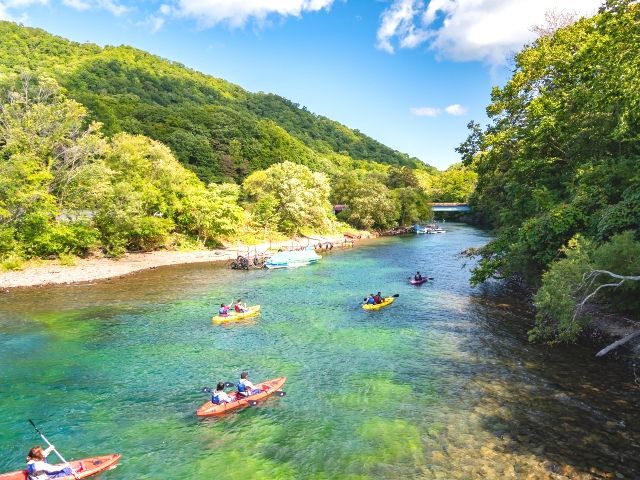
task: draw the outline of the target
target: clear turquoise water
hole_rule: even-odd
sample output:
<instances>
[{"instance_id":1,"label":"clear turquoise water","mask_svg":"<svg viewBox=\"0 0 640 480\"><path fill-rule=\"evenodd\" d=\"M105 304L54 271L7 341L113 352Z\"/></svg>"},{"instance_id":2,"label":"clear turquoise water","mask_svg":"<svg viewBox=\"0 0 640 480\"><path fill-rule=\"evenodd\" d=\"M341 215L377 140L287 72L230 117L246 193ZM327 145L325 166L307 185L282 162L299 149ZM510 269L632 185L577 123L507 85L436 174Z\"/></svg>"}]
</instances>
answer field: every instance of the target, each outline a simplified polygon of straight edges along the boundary
<instances>
[{"instance_id":1,"label":"clear turquoise water","mask_svg":"<svg viewBox=\"0 0 640 480\"><path fill-rule=\"evenodd\" d=\"M215 265L194 265L159 269L97 284L23 290L0 294L0 472L19 468L29 447L39 442L26 421L33 417L65 456L76 458L116 452L124 454L120 467L101 476L106 479L236 478L240 474L252 479L485 478L548 478L559 473L571 478L640 477L639 394L631 374L614 363L594 360L592 350L582 347L555 349L527 344L525 332L532 315L516 295L493 284L476 290L468 286L469 271L459 251L488 241L487 234L467 226L447 225L447 234L383 239L352 250L327 255L318 265L287 271L230 271ZM220 419L197 419L193 413L206 398L199 389L220 380L234 380L246 368L254 381L287 375L286 395ZM209 319L219 304L239 297L263 307L261 317L252 322L213 327ZM367 313L358 306L363 296L380 290L401 295L390 308ZM409 286L407 278L418 269L436 280L420 287Z\"/></svg>"}]
</instances>

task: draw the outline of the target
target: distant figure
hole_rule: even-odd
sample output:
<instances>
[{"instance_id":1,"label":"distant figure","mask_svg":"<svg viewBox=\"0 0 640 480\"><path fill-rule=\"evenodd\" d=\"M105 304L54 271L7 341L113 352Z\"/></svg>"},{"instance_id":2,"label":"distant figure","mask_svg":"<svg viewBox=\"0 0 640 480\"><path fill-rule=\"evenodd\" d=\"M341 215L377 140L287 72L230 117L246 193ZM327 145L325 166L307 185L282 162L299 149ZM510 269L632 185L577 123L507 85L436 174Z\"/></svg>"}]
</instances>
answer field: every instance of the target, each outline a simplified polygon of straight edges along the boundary
<instances>
[{"instance_id":1,"label":"distant figure","mask_svg":"<svg viewBox=\"0 0 640 480\"><path fill-rule=\"evenodd\" d=\"M242 299L238 299L235 304L234 307L235 312L239 313L243 313L248 311L246 304L242 303Z\"/></svg>"},{"instance_id":2,"label":"distant figure","mask_svg":"<svg viewBox=\"0 0 640 480\"><path fill-rule=\"evenodd\" d=\"M381 294L381 292L378 292L374 297L375 304L381 304L384 299Z\"/></svg>"},{"instance_id":3,"label":"distant figure","mask_svg":"<svg viewBox=\"0 0 640 480\"><path fill-rule=\"evenodd\" d=\"M248 380L248 373L249 372L245 371L241 373L239 382L237 385L238 394L245 397L249 396L260 392L260 390L255 388L254 384Z\"/></svg>"},{"instance_id":4,"label":"distant figure","mask_svg":"<svg viewBox=\"0 0 640 480\"><path fill-rule=\"evenodd\" d=\"M224 382L219 382L216 387L216 389L213 394L211 399L212 403L216 404L229 403L233 402L233 400L224 390Z\"/></svg>"},{"instance_id":5,"label":"distant figure","mask_svg":"<svg viewBox=\"0 0 640 480\"><path fill-rule=\"evenodd\" d=\"M32 447L26 458L28 479L31 480L45 480L68 476L72 474L72 470L68 465L64 466L49 465L46 460L49 454L56 448L52 445L45 450L44 450L39 446Z\"/></svg>"},{"instance_id":6,"label":"distant figure","mask_svg":"<svg viewBox=\"0 0 640 480\"><path fill-rule=\"evenodd\" d=\"M417 271L415 277L414 275L414 280L417 281L422 281L423 279L423 278L420 273L421 272Z\"/></svg>"},{"instance_id":7,"label":"distant figure","mask_svg":"<svg viewBox=\"0 0 640 480\"><path fill-rule=\"evenodd\" d=\"M228 316L229 307L227 306L224 303L220 305L219 311L219 315L224 317Z\"/></svg>"}]
</instances>

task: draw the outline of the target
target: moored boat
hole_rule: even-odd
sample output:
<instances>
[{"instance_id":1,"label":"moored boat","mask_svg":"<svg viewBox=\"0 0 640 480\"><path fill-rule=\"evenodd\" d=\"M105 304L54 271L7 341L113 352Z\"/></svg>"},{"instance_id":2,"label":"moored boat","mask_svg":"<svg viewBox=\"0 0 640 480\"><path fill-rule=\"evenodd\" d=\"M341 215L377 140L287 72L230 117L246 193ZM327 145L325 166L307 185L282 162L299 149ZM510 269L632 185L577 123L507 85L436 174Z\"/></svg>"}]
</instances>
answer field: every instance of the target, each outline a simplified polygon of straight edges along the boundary
<instances>
[{"instance_id":1,"label":"moored boat","mask_svg":"<svg viewBox=\"0 0 640 480\"><path fill-rule=\"evenodd\" d=\"M213 324L221 324L230 323L253 317L260 315L261 308L259 304L254 306L250 306L246 312L237 312L234 310L230 311L226 316L221 315L213 316L212 321Z\"/></svg>"},{"instance_id":2,"label":"moored boat","mask_svg":"<svg viewBox=\"0 0 640 480\"><path fill-rule=\"evenodd\" d=\"M234 401L230 403L213 404L210 400L199 407L196 413L197 416L206 417L222 415L228 412L250 405L250 402L262 400L275 393L284 385L287 377L280 377L271 380L255 384L255 388L261 392L248 396L242 396L237 392L229 393L229 395Z\"/></svg>"},{"instance_id":3,"label":"moored boat","mask_svg":"<svg viewBox=\"0 0 640 480\"><path fill-rule=\"evenodd\" d=\"M294 268L318 262L322 257L316 253L312 247L308 247L304 250L298 251L287 251L279 252L270 257L265 263L265 266L270 269L287 268Z\"/></svg>"},{"instance_id":4,"label":"moored boat","mask_svg":"<svg viewBox=\"0 0 640 480\"><path fill-rule=\"evenodd\" d=\"M59 477L55 477L59 480L70 480L86 478L108 470L116 468L117 464L121 457L121 454L112 454L110 455L92 457L80 460L68 462L76 474ZM27 470L16 471L0 474L0 480L28 480L28 475ZM60 464L61 468L65 465Z\"/></svg>"}]
</instances>

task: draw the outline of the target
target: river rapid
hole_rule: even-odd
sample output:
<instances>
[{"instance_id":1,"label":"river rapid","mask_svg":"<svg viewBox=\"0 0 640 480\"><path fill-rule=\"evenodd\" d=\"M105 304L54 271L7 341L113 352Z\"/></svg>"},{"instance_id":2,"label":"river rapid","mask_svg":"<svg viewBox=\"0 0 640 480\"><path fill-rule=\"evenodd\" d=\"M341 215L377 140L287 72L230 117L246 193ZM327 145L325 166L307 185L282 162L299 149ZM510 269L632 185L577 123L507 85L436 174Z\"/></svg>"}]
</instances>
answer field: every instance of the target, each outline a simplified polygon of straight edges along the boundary
<instances>
[{"instance_id":1,"label":"river rapid","mask_svg":"<svg viewBox=\"0 0 640 480\"><path fill-rule=\"evenodd\" d=\"M384 238L347 251L332 253L313 266L284 271L230 271L212 263L161 268L94 284L18 290L0 294L0 473L21 468L29 447L41 443L26 420L32 418L66 457L79 458L116 452L124 454L118 469L102 474L101 479L390 479L560 479L640 478L640 391L630 371L607 359L594 359L594 349L576 345L553 348L527 343L526 334L534 314L519 295L496 283L476 288L469 287L469 265L457 253L490 240L485 232L461 224L446 224L447 234ZM200 389L222 380L237 381L240 371L248 369L254 382L286 375L285 395L218 419L197 419L194 410L207 399ZM219 304L239 297L262 306L262 315L255 320L228 326L212 326L210 319ZM364 312L359 305L365 295L380 290L385 294L400 294L392 306L376 312ZM418 269L435 280L418 287L410 286L407 278Z\"/></svg>"}]
</instances>

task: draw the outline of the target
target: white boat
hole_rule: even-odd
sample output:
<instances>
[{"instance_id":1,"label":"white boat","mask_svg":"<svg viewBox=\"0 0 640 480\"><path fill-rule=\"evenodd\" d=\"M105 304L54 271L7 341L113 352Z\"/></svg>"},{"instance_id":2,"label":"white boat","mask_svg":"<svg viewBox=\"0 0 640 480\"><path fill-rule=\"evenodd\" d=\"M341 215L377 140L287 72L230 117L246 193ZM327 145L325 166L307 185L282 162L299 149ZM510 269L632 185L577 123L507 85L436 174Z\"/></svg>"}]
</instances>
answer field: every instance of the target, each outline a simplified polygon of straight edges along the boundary
<instances>
[{"instance_id":1,"label":"white boat","mask_svg":"<svg viewBox=\"0 0 640 480\"><path fill-rule=\"evenodd\" d=\"M310 246L304 250L298 251L285 251L276 253L265 262L265 266L270 269L287 268L294 268L315 263L323 257L319 256L311 246Z\"/></svg>"}]
</instances>

